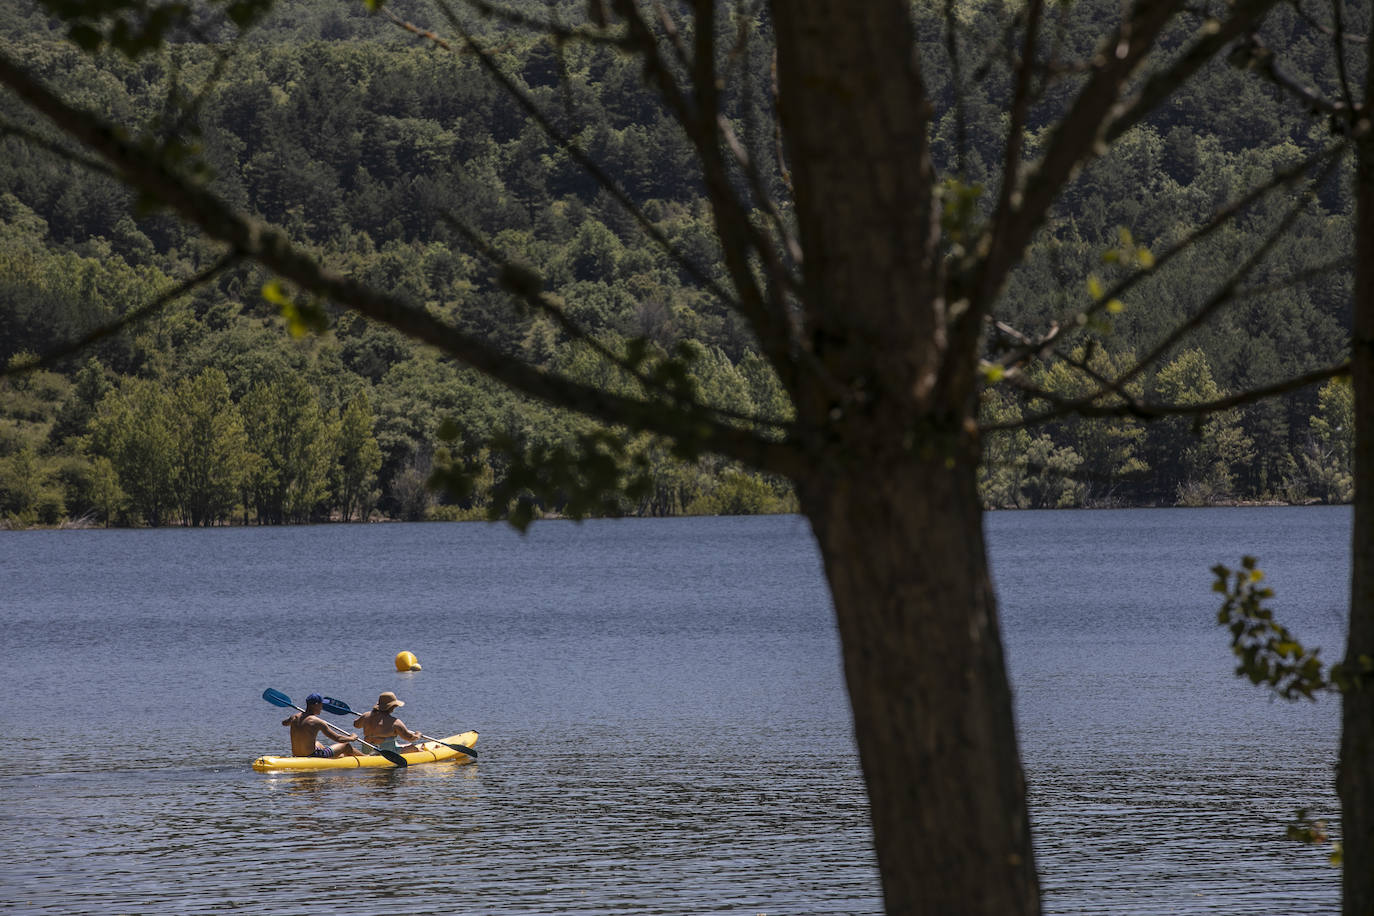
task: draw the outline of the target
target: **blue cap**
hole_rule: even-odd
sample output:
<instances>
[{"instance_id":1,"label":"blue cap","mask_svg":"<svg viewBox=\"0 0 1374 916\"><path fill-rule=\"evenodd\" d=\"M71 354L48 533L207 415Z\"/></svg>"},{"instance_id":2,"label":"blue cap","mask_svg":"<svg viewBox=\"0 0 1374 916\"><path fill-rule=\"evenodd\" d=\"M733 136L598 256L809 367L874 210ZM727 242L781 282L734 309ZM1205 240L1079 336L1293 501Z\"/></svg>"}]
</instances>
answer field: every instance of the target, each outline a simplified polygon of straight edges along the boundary
<instances>
[{"instance_id":1,"label":"blue cap","mask_svg":"<svg viewBox=\"0 0 1374 916\"><path fill-rule=\"evenodd\" d=\"M311 693L306 698L305 702L307 706L313 703L323 703L323 696L317 693Z\"/></svg>"}]
</instances>

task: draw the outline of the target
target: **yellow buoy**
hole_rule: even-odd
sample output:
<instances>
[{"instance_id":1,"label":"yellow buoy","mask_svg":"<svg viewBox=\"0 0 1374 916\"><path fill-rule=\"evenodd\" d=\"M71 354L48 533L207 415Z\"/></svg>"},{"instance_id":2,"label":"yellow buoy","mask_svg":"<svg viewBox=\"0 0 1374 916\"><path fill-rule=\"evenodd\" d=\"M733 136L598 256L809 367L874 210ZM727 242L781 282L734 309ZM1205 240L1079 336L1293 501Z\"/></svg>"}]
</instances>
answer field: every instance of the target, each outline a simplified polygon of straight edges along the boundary
<instances>
[{"instance_id":1,"label":"yellow buoy","mask_svg":"<svg viewBox=\"0 0 1374 916\"><path fill-rule=\"evenodd\" d=\"M395 658L395 667L399 672L423 670L416 657L412 652L406 651L401 651Z\"/></svg>"}]
</instances>

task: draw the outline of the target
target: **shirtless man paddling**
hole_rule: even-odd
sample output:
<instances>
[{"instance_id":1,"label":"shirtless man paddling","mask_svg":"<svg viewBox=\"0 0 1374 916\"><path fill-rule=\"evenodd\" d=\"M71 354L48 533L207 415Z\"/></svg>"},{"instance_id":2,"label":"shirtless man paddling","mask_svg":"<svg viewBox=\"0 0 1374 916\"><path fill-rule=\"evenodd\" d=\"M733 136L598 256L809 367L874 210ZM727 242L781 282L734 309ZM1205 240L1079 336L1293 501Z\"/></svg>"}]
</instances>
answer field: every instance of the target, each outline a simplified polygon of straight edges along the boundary
<instances>
[{"instance_id":1,"label":"shirtless man paddling","mask_svg":"<svg viewBox=\"0 0 1374 916\"><path fill-rule=\"evenodd\" d=\"M312 757L331 758L339 756L362 756L349 743L358 740L358 735L345 733L320 717L319 713L323 711L323 697L317 693L312 693L305 699L305 712L295 712L281 723L290 728L292 755L300 757ZM336 742L326 745L316 739L321 730Z\"/></svg>"}]
</instances>

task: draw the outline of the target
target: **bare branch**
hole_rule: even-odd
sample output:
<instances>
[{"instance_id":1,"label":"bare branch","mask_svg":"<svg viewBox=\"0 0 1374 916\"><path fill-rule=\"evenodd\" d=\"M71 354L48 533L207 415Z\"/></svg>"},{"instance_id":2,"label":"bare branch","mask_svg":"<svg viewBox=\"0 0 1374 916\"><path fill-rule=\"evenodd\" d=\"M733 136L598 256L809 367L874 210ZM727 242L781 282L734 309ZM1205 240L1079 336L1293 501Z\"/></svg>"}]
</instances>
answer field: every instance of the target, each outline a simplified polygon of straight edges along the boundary
<instances>
[{"instance_id":1,"label":"bare branch","mask_svg":"<svg viewBox=\"0 0 1374 916\"><path fill-rule=\"evenodd\" d=\"M30 76L4 53L0 53L0 81L9 86L29 107L50 119L57 127L107 161L124 183L159 201L210 237L228 245L234 256L254 260L303 289L390 326L415 339L431 345L521 393L613 425L630 425L777 473L795 473L798 454L792 445L767 440L750 431L712 421L703 404L684 410L670 403L618 396L512 359L486 342L446 324L421 307L326 269L279 230L238 213L208 190L184 179L95 115L73 107Z\"/></svg>"},{"instance_id":2,"label":"bare branch","mask_svg":"<svg viewBox=\"0 0 1374 916\"><path fill-rule=\"evenodd\" d=\"M967 115L962 74L961 56L959 50L955 11L955 0L946 0L944 7L946 51L950 61L951 73L951 83L953 90L953 113L955 120L955 127L957 171L962 181L966 181L968 176L968 142Z\"/></svg>"},{"instance_id":3,"label":"bare branch","mask_svg":"<svg viewBox=\"0 0 1374 916\"><path fill-rule=\"evenodd\" d=\"M633 3L615 3L616 11L627 20L629 32L621 47L640 52L670 112L687 131L703 162L708 194L716 210L716 222L728 271L738 294L732 294L683 256L658 228L650 222L619 185L572 141L554 126L529 96L499 67L490 54L462 24L449 4L440 0L436 6L497 83L514 98L543 131L622 205L648 234L699 283L751 322L762 348L790 391L795 383L792 373L794 347L784 297L791 280L770 240L756 230L746 210L734 196L724 162L714 109L715 87L713 32L708 27L709 73L705 88L697 86L698 95L708 93L698 104L712 107L709 117L694 112L690 100L660 52L655 34ZM761 256L775 287L772 299L766 299L755 282L749 259L751 253ZM453 46L434 34L388 13L393 24L451 51ZM701 61L692 64L701 73Z\"/></svg>"},{"instance_id":4,"label":"bare branch","mask_svg":"<svg viewBox=\"0 0 1374 916\"><path fill-rule=\"evenodd\" d=\"M1250 287L1237 291L1232 298L1232 302L1238 302L1269 295L1275 292L1294 287L1329 274L1351 270L1357 263L1353 255L1345 255L1313 266L1285 278L1268 283Z\"/></svg>"},{"instance_id":5,"label":"bare branch","mask_svg":"<svg viewBox=\"0 0 1374 916\"><path fill-rule=\"evenodd\" d=\"M1088 159L1096 153L1102 132L1126 82L1133 75L1170 19L1183 7L1183 0L1157 0L1137 5L1124 23L1109 37L1095 57L1092 74L1072 106L1053 131L1041 162L1027 173L1023 188L1004 189L1009 209L991 221L961 274L970 279L970 304L965 321L979 321L989 311L1010 270L1046 216L1067 180Z\"/></svg>"},{"instance_id":6,"label":"bare branch","mask_svg":"<svg viewBox=\"0 0 1374 916\"><path fill-rule=\"evenodd\" d=\"M1298 0L1294 0L1290 4L1300 17L1312 27L1321 33L1331 37L1336 34L1334 29L1318 20L1304 9ZM1359 44L1367 44L1367 37L1346 34L1343 39L1344 43Z\"/></svg>"},{"instance_id":7,"label":"bare branch","mask_svg":"<svg viewBox=\"0 0 1374 916\"><path fill-rule=\"evenodd\" d=\"M1236 39L1251 32L1278 0L1237 0L1231 7L1231 16L1223 23L1209 17L1200 27L1197 41L1174 63L1149 77L1134 98L1121 103L1103 133L1104 142L1110 144L1149 115L1169 96L1188 81L1204 66Z\"/></svg>"},{"instance_id":8,"label":"bare branch","mask_svg":"<svg viewBox=\"0 0 1374 916\"><path fill-rule=\"evenodd\" d=\"M657 13L662 32L668 39L677 59L678 64L685 70L690 71L692 64L690 55L683 40L681 31L665 6L660 0L654 0L652 6Z\"/></svg>"},{"instance_id":9,"label":"bare branch","mask_svg":"<svg viewBox=\"0 0 1374 916\"><path fill-rule=\"evenodd\" d=\"M752 325L763 350L789 390L796 390L792 356L796 349L786 307L786 291L793 286L792 277L779 258L776 244L755 226L748 209L736 196L723 151L727 143L719 103L714 20L716 7L713 0L698 0L694 43L689 64L694 97L688 97L660 52L655 33L632 0L616 0L613 8L629 23L630 42L644 59L647 73L661 91L669 111L674 115L697 151L725 265L738 296L735 307ZM755 254L763 264L769 283L768 291L759 287L750 260Z\"/></svg>"},{"instance_id":10,"label":"bare branch","mask_svg":"<svg viewBox=\"0 0 1374 916\"><path fill-rule=\"evenodd\" d=\"M78 152L50 138L45 137L29 128L15 124L6 120L0 120L0 137L12 136L30 145L43 150L56 157L71 162L92 173L101 175L119 181L119 175L106 163L98 159L82 155Z\"/></svg>"},{"instance_id":11,"label":"bare branch","mask_svg":"<svg viewBox=\"0 0 1374 916\"><path fill-rule=\"evenodd\" d=\"M1277 382L1211 401L1194 404L1153 404L1130 398L1120 403L1108 404L1093 403L1102 393L1086 399L1068 399L1025 382L1013 383L1027 395L1049 401L1054 408L1018 420L981 426L980 430L985 433L1033 427L1070 416L1089 418L1131 418L1150 420L1174 416L1202 416L1235 408L1350 374L1350 360Z\"/></svg>"},{"instance_id":12,"label":"bare branch","mask_svg":"<svg viewBox=\"0 0 1374 916\"><path fill-rule=\"evenodd\" d=\"M628 193L574 142L556 127L527 94L497 65L489 49L481 45L464 28L448 3L439 2L439 8L483 67L545 133L553 143L596 180L659 247L698 283L728 306L739 309L737 299L723 286L708 276L702 268L683 255L658 227L654 225L629 197ZM452 53L458 53L458 49L436 33L419 27L392 14L384 8L384 12L394 25Z\"/></svg>"},{"instance_id":13,"label":"bare branch","mask_svg":"<svg viewBox=\"0 0 1374 916\"><path fill-rule=\"evenodd\" d=\"M1060 4L1058 27L1054 33L1054 40L1044 65L1041 92L1046 88L1055 77L1071 72L1072 68L1059 63L1060 55L1066 42L1071 23L1070 16L1070 4Z\"/></svg>"},{"instance_id":14,"label":"bare branch","mask_svg":"<svg viewBox=\"0 0 1374 916\"><path fill-rule=\"evenodd\" d=\"M128 310L116 320L95 328L77 339L44 352L35 359L0 368L0 377L11 377L52 366L152 316L173 302L209 282L239 261L239 254L231 253L222 257L209 267L165 291L145 304Z\"/></svg>"},{"instance_id":15,"label":"bare branch","mask_svg":"<svg viewBox=\"0 0 1374 916\"><path fill-rule=\"evenodd\" d=\"M220 82L246 36L247 31L239 31L227 47L221 47L216 43L202 37L202 46L210 49L215 61L213 68L199 88L192 96L187 104L178 106L179 112L176 118L169 118L169 138L190 129L209 97L211 92ZM173 92L169 89L168 110L172 110Z\"/></svg>"},{"instance_id":16,"label":"bare branch","mask_svg":"<svg viewBox=\"0 0 1374 916\"><path fill-rule=\"evenodd\" d=\"M1185 337L1211 317L1218 310L1231 301L1240 282L1258 266L1273 247L1287 232L1293 223L1311 202L1312 192L1310 186L1308 191L1294 204L1264 240L1191 317L1176 328L1130 369L1118 378L1114 388L1119 392L1120 388L1170 351ZM1323 167L1314 183L1318 184L1335 166L1340 159L1333 157Z\"/></svg>"},{"instance_id":17,"label":"bare branch","mask_svg":"<svg viewBox=\"0 0 1374 916\"><path fill-rule=\"evenodd\" d=\"M536 33L548 35L562 41L575 41L613 46L624 50L624 35L620 31L604 26L589 27L583 26L570 27L562 25L554 19L540 19L521 10L497 5L484 0L462 0L463 3L481 15Z\"/></svg>"},{"instance_id":18,"label":"bare branch","mask_svg":"<svg viewBox=\"0 0 1374 916\"><path fill-rule=\"evenodd\" d=\"M718 117L718 126L723 140L746 179L753 197L754 206L764 210L770 221L779 243L780 252L784 259L781 276L774 281L794 296L800 292L800 280L797 274L802 260L801 244L788 225L776 201L768 191L765 177L756 157L750 151L763 149L759 139L761 125L767 120L758 103L758 86L763 84L747 69L751 59L750 45L754 29L750 26L754 14L740 15L735 48L730 57L739 61L739 71L736 75L737 85L745 86L744 121L745 139L742 143L722 112Z\"/></svg>"},{"instance_id":19,"label":"bare branch","mask_svg":"<svg viewBox=\"0 0 1374 916\"><path fill-rule=\"evenodd\" d=\"M1346 32L1344 24L1342 0L1333 0L1332 7L1334 22L1334 32L1333 41L1338 78L1341 89L1345 107L1353 112L1356 108L1356 104L1352 90L1347 65L1345 52Z\"/></svg>"},{"instance_id":20,"label":"bare branch","mask_svg":"<svg viewBox=\"0 0 1374 916\"><path fill-rule=\"evenodd\" d=\"M1127 104L1119 99L1129 79L1143 63L1168 22L1185 7L1183 0L1155 0L1136 5L1126 20L1097 54L1089 80L1049 139L1043 159L1028 175L1006 218L993 221L979 247L979 263L968 265L966 272L977 277L970 318L981 318L990 308L1009 271L1046 217L1058 194L1074 172L1127 129L1135 125L1237 36L1257 22L1278 0L1239 0L1225 24L1209 21L1202 26L1200 39L1172 66L1147 79L1142 90Z\"/></svg>"},{"instance_id":21,"label":"bare branch","mask_svg":"<svg viewBox=\"0 0 1374 916\"><path fill-rule=\"evenodd\" d=\"M780 178L789 195L795 196L795 188L786 153L783 133L780 119L774 119L773 137L774 153L779 168ZM774 109L777 110L779 89L778 84L777 55L775 50L771 58L770 74L770 89ZM802 261L799 250L795 259L799 264Z\"/></svg>"},{"instance_id":22,"label":"bare branch","mask_svg":"<svg viewBox=\"0 0 1374 916\"><path fill-rule=\"evenodd\" d=\"M1026 32L1023 41L1019 71L1015 81L1004 158L1002 184L999 197L992 219L994 225L1009 222L1018 198L1018 187L1027 114L1029 109L1035 59L1035 52L1043 10L1043 0L1031 0L1027 10Z\"/></svg>"},{"instance_id":23,"label":"bare branch","mask_svg":"<svg viewBox=\"0 0 1374 916\"><path fill-rule=\"evenodd\" d=\"M683 400L682 392L670 388L642 367L617 353L570 318L559 300L541 289L542 280L507 257L479 233L450 215L443 215L443 220L486 257L495 268L502 287L533 310L553 321L569 338L590 348L598 357L626 374L656 399L668 402L677 401L683 410L704 411L716 422L746 424L750 427L764 430L773 437L787 435L787 425L757 415L741 413L713 405Z\"/></svg>"},{"instance_id":24,"label":"bare branch","mask_svg":"<svg viewBox=\"0 0 1374 916\"><path fill-rule=\"evenodd\" d=\"M1277 172L1267 181L1252 188L1244 195L1214 213L1207 222L1153 258L1153 266L1129 274L1111 286L1089 307L1065 316L1058 321L1042 336L1035 339L1021 333L1011 334L1022 346L1003 355L996 363L1005 370L1019 364L1050 347L1060 337L1085 326L1113 302L1127 295L1131 289L1148 276L1162 270L1179 255L1203 241L1269 193L1279 189L1291 187L1317 167L1323 175L1348 151L1348 142L1341 141L1285 169ZM1012 330L1000 321L994 324L1003 333Z\"/></svg>"},{"instance_id":25,"label":"bare branch","mask_svg":"<svg viewBox=\"0 0 1374 916\"><path fill-rule=\"evenodd\" d=\"M1280 67L1276 54L1259 40L1258 36L1251 35L1233 54L1234 61L1260 73L1277 86L1300 101L1313 112L1338 118L1338 123L1349 118L1357 109L1347 103L1333 102L1323 97L1313 88L1288 73Z\"/></svg>"}]
</instances>

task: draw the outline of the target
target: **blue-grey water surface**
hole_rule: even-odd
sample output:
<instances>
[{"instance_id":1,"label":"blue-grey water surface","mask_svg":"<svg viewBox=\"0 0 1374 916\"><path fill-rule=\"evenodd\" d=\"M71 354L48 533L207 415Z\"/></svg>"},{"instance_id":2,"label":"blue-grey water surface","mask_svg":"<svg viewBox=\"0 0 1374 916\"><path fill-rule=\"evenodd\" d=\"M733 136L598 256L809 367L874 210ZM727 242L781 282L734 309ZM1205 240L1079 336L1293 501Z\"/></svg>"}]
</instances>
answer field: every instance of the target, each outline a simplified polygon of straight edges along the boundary
<instances>
[{"instance_id":1,"label":"blue-grey water surface","mask_svg":"<svg viewBox=\"0 0 1374 916\"><path fill-rule=\"evenodd\" d=\"M257 529L0 532L0 657L6 682L0 724L10 752L0 783L0 912L82 914L311 911L521 914L879 914L881 902L827 591L805 521L784 517L538 523L525 538L502 526L442 524ZM1283 840L1283 822L1300 806L1331 819L1339 710L1333 702L1288 706L1235 679L1207 568L1255 552L1276 590L1282 619L1331 659L1340 658L1348 580L1348 508L998 513L988 521L1047 913L1336 913L1339 878L1321 851ZM401 717L430 735L480 730L476 765L266 776L248 768L258 754L286 752L285 713L259 698L270 685L299 700L314 689L364 709L385 689L407 701ZM391 660L402 649L416 653L424 670L398 675Z\"/></svg>"}]
</instances>

